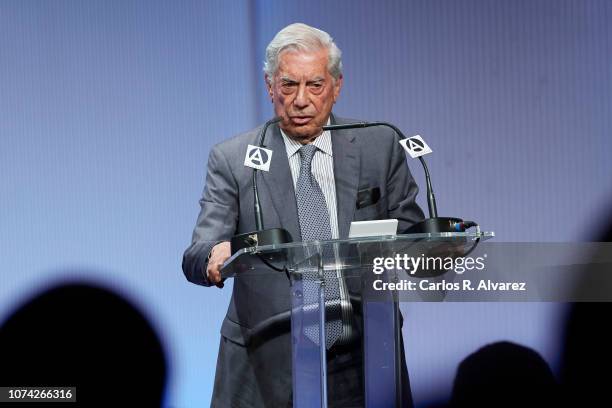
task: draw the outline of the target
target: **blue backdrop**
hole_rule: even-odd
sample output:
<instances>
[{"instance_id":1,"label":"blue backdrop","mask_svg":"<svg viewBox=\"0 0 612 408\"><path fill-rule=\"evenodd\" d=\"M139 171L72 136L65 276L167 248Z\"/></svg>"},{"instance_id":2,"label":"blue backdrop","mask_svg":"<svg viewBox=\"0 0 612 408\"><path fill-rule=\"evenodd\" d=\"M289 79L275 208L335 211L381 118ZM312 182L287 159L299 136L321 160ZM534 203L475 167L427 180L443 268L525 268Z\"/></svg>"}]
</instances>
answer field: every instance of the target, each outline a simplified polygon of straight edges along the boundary
<instances>
[{"instance_id":1,"label":"blue backdrop","mask_svg":"<svg viewBox=\"0 0 612 408\"><path fill-rule=\"evenodd\" d=\"M160 332L172 362L167 405L187 408L210 403L220 326L232 288L208 289L186 283L179 266L196 218L210 146L272 117L271 105L266 97L261 70L265 46L279 29L298 20L328 30L344 53L345 86L335 112L342 116L394 122L409 135L420 133L435 150L429 161L441 215L455 215L478 220L485 229L497 231L498 241L575 241L593 238L596 216L609 213L612 189L612 23L612 2L605 0L493 1L489 0L385 1L115 1L46 1L0 0L0 321L19 303L51 284L78 277L112 286L142 307ZM507 338L535 348L556 368L558 363L561 307L553 304L404 304L407 357L417 404L447 395L458 361L486 342ZM413 165L413 172L423 187L421 170Z\"/></svg>"}]
</instances>

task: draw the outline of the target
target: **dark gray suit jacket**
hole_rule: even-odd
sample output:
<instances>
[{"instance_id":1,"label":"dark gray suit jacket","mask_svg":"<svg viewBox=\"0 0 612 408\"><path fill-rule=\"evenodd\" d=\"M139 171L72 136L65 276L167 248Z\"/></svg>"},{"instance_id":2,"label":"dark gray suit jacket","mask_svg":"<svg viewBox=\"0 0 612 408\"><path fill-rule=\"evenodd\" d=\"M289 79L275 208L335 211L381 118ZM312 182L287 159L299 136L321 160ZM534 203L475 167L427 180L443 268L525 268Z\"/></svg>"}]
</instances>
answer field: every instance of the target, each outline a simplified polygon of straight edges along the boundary
<instances>
[{"instance_id":1,"label":"dark gray suit jacket","mask_svg":"<svg viewBox=\"0 0 612 408\"><path fill-rule=\"evenodd\" d=\"M291 349L288 333L276 335L261 341L253 338L253 328L263 321L290 309L289 283L284 274L248 279L235 279L229 307L221 328L221 339L212 405L234 407L289 406L291 397ZM395 218L399 220L398 230L402 231L423 218L423 213L415 202L418 188L406 164L406 157L396 133L386 127L332 131L332 143L339 232L340 238L347 238L351 221ZM253 212L252 169L243 165L248 143L255 146L260 127L215 145L209 155L206 185L200 202L201 208L193 234L192 242L183 257L183 271L188 281L205 286L211 285L206 278L207 259L212 246L221 241L230 240L233 235L256 230ZM282 227L289 231L295 241L301 239L294 188L284 143L278 125L272 125L267 131L266 146L273 151L270 172L259 172L258 187L266 228ZM380 198L377 203L357 209L357 191L376 187L380 188ZM332 116L332 123L349 123L353 121Z\"/></svg>"}]
</instances>

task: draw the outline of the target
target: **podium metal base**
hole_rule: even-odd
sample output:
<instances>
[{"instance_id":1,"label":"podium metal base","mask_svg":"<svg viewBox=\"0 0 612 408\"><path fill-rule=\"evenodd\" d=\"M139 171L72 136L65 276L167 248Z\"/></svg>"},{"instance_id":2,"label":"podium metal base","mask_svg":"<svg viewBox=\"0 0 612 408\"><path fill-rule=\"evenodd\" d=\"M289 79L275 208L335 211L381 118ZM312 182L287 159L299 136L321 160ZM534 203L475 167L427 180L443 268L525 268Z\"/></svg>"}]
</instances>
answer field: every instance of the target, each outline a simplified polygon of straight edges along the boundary
<instances>
[{"instance_id":1,"label":"podium metal base","mask_svg":"<svg viewBox=\"0 0 612 408\"><path fill-rule=\"evenodd\" d=\"M463 232L466 230L464 229L457 230L457 224L463 223L463 220L458 218L448 217L439 217L435 218L429 218L422 221L414 225L407 230L403 232L404 234L419 233L428 233L451 232Z\"/></svg>"},{"instance_id":2,"label":"podium metal base","mask_svg":"<svg viewBox=\"0 0 612 408\"><path fill-rule=\"evenodd\" d=\"M258 246L289 243L293 241L291 236L287 230L278 228L256 231L241 234L234 236L231 240L231 248L232 254L244 248Z\"/></svg>"}]
</instances>

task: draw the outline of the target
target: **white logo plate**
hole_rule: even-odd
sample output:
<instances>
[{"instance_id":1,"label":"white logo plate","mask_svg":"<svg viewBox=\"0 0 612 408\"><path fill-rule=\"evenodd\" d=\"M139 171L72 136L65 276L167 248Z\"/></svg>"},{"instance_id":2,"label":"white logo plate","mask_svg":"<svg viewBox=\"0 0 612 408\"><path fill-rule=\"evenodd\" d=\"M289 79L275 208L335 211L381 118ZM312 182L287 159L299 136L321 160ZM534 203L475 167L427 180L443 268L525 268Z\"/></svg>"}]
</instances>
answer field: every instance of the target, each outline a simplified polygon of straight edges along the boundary
<instances>
[{"instance_id":1,"label":"white logo plate","mask_svg":"<svg viewBox=\"0 0 612 408\"><path fill-rule=\"evenodd\" d=\"M416 135L406 139L400 140L400 143L412 158L416 158L433 152L431 149L422 138L420 135Z\"/></svg>"},{"instance_id":2,"label":"white logo plate","mask_svg":"<svg viewBox=\"0 0 612 408\"><path fill-rule=\"evenodd\" d=\"M272 154L272 150L248 144L244 162L244 166L250 167L256 169L264 171L269 171L271 160Z\"/></svg>"}]
</instances>

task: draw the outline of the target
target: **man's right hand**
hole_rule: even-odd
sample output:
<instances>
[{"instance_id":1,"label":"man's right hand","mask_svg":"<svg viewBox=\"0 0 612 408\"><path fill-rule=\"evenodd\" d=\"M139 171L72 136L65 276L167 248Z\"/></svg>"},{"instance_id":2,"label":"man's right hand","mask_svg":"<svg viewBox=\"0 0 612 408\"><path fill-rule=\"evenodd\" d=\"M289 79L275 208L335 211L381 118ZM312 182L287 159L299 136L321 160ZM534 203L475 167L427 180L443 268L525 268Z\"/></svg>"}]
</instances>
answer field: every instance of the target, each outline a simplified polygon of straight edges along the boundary
<instances>
[{"instance_id":1,"label":"man's right hand","mask_svg":"<svg viewBox=\"0 0 612 408\"><path fill-rule=\"evenodd\" d=\"M224 284L221 278L220 271L224 263L231 255L231 249L229 241L225 241L215 245L212 249L210 255L208 263L206 272L208 280L212 283L216 285L217 287L222 288Z\"/></svg>"}]
</instances>

